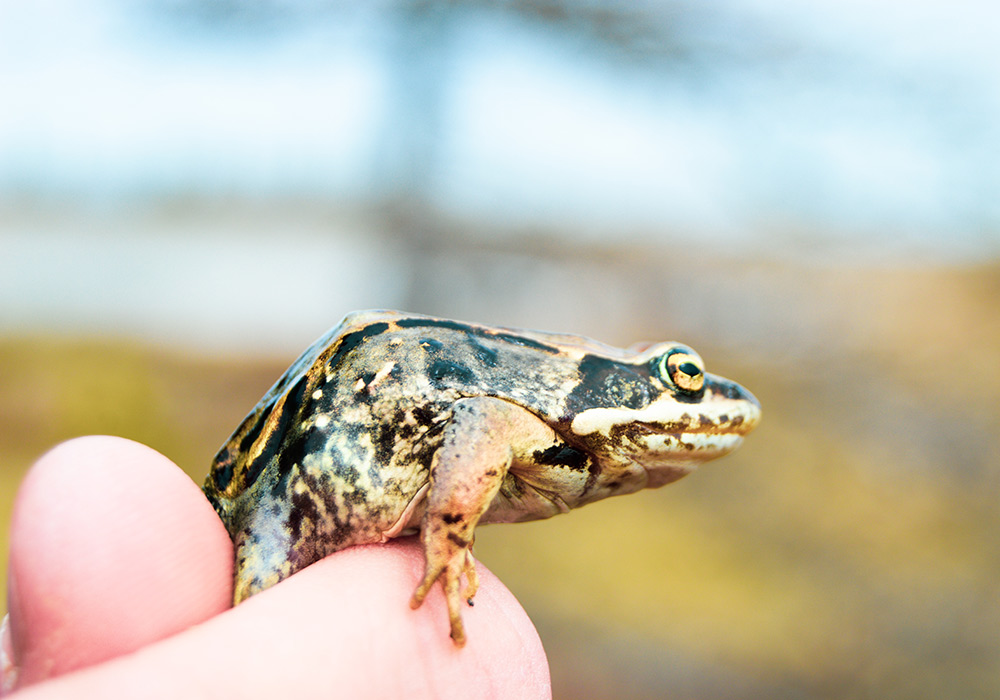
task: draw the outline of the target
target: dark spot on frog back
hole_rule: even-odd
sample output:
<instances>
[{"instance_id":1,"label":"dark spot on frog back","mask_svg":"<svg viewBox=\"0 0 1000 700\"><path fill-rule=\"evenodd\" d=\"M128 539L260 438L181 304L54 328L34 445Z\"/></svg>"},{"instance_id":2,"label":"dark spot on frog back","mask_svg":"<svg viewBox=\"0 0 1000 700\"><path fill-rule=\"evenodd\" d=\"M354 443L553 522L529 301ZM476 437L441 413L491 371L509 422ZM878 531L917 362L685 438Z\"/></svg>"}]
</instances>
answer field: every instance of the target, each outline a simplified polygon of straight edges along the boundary
<instances>
[{"instance_id":1,"label":"dark spot on frog back","mask_svg":"<svg viewBox=\"0 0 1000 700\"><path fill-rule=\"evenodd\" d=\"M243 427L249 422L249 429L239 443L237 452L240 454L247 454L250 450L252 446L257 440L266 422L265 418L265 414L251 414L246 420L244 424L237 432L242 432Z\"/></svg>"},{"instance_id":2,"label":"dark spot on frog back","mask_svg":"<svg viewBox=\"0 0 1000 700\"><path fill-rule=\"evenodd\" d=\"M353 398L355 401L366 404L372 404L376 397L375 393L370 390L370 386L375 380L376 372L364 372L358 378L357 384L362 388L354 390Z\"/></svg>"},{"instance_id":3,"label":"dark spot on frog back","mask_svg":"<svg viewBox=\"0 0 1000 700\"><path fill-rule=\"evenodd\" d=\"M319 511L316 504L314 495L307 491L292 494L290 500L290 507L288 517L288 525L289 533L293 542L298 541L301 536L301 531L302 521L305 519L316 521L319 517Z\"/></svg>"},{"instance_id":4,"label":"dark spot on frog back","mask_svg":"<svg viewBox=\"0 0 1000 700\"><path fill-rule=\"evenodd\" d=\"M396 321L396 325L401 328L439 328L463 332L471 339L478 337L485 338L490 338L551 354L557 354L561 351L557 347L543 343L534 339L512 333L500 331L495 331L451 320L428 318L404 318Z\"/></svg>"},{"instance_id":5,"label":"dark spot on frog back","mask_svg":"<svg viewBox=\"0 0 1000 700\"><path fill-rule=\"evenodd\" d=\"M265 423L266 409L260 412L254 411L246 417L234 433L234 437L220 450L213 460L211 472L211 482L217 492L221 493L227 489L231 483L236 472L235 467L240 456L248 454L252 445L256 442Z\"/></svg>"},{"instance_id":6,"label":"dark spot on frog back","mask_svg":"<svg viewBox=\"0 0 1000 700\"><path fill-rule=\"evenodd\" d=\"M284 459L287 450L280 450L286 441L287 433L293 425L293 420L302 413L305 408L303 404L309 376L304 373L293 385L287 393L284 401L272 408L272 413L280 410L274 428L266 434L265 443L256 459L246 465L246 472L243 486L248 489L259 477L263 470L280 451L279 466ZM259 427L255 426L252 433L259 434L265 422L269 422L271 418L262 414L258 417Z\"/></svg>"},{"instance_id":7,"label":"dark spot on frog back","mask_svg":"<svg viewBox=\"0 0 1000 700\"><path fill-rule=\"evenodd\" d=\"M498 363L498 354L497 350L486 346L479 341L477 336L470 332L467 335L468 341L477 360L487 367L496 367Z\"/></svg>"},{"instance_id":8,"label":"dark spot on frog back","mask_svg":"<svg viewBox=\"0 0 1000 700\"><path fill-rule=\"evenodd\" d=\"M326 362L328 369L335 370L347 355L359 346L368 338L382 334L388 330L390 324L383 322L371 324L359 330L345 335L335 344L333 353Z\"/></svg>"},{"instance_id":9,"label":"dark spot on frog back","mask_svg":"<svg viewBox=\"0 0 1000 700\"><path fill-rule=\"evenodd\" d=\"M555 355L561 352L557 347L540 342L530 338L510 333L490 333L491 336L503 341L516 345Z\"/></svg>"},{"instance_id":10,"label":"dark spot on frog back","mask_svg":"<svg viewBox=\"0 0 1000 700\"><path fill-rule=\"evenodd\" d=\"M439 388L446 385L455 383L467 385L475 384L477 379L475 373L468 367L456 361L443 359L437 359L428 367L428 377L432 384Z\"/></svg>"},{"instance_id":11,"label":"dark spot on frog back","mask_svg":"<svg viewBox=\"0 0 1000 700\"><path fill-rule=\"evenodd\" d=\"M290 433L289 439L277 458L277 465L276 478L272 486L272 494L276 496L288 489L288 480L295 465L302 467L307 455L320 455L326 451L330 436L327 430L319 429L312 425L300 424L293 428L294 434ZM334 465L341 477L349 480L356 481L358 477L358 471L352 467L339 464Z\"/></svg>"},{"instance_id":12,"label":"dark spot on frog back","mask_svg":"<svg viewBox=\"0 0 1000 700\"><path fill-rule=\"evenodd\" d=\"M214 492L221 493L228 487L232 480L234 473L232 454L229 449L225 449L216 456L211 473L211 482L214 486Z\"/></svg>"},{"instance_id":13,"label":"dark spot on frog back","mask_svg":"<svg viewBox=\"0 0 1000 700\"><path fill-rule=\"evenodd\" d=\"M470 325L459 322L445 319L423 318L404 318L396 321L396 325L401 328L429 327L430 328L443 328L460 331L466 331L470 329Z\"/></svg>"}]
</instances>

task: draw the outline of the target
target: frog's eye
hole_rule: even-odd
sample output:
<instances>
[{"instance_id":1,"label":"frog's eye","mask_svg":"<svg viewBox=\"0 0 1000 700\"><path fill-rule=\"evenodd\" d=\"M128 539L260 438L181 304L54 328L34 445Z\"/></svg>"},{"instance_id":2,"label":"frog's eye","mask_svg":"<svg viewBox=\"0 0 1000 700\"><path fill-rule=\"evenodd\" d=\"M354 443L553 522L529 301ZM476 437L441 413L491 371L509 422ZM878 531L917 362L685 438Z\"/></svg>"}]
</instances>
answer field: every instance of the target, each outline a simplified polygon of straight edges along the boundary
<instances>
[{"instance_id":1,"label":"frog's eye","mask_svg":"<svg viewBox=\"0 0 1000 700\"><path fill-rule=\"evenodd\" d=\"M661 357L658 363L658 369L660 378L684 392L695 393L701 390L704 384L704 370L701 358L693 352L686 349L674 349Z\"/></svg>"}]
</instances>

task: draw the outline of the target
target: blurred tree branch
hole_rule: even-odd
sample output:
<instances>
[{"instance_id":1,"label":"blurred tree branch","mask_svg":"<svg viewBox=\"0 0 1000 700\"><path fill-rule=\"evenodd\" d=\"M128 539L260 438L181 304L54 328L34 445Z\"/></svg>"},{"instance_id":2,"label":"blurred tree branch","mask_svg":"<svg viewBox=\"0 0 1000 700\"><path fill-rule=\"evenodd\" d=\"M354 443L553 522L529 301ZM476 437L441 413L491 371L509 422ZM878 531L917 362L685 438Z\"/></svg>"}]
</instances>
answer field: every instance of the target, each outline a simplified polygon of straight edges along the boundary
<instances>
[{"instance_id":1,"label":"blurred tree branch","mask_svg":"<svg viewBox=\"0 0 1000 700\"><path fill-rule=\"evenodd\" d=\"M588 42L591 50L649 66L650 62L681 65L690 63L744 61L786 53L792 46L764 26L725 2L697 2L693 0L639 0L632 2L609 0L384 0L361 5L343 0L146 0L149 10L183 27L197 26L206 31L223 33L242 32L264 35L279 33L321 20L358 13L413 17L432 14L493 13L511 16Z\"/></svg>"}]
</instances>

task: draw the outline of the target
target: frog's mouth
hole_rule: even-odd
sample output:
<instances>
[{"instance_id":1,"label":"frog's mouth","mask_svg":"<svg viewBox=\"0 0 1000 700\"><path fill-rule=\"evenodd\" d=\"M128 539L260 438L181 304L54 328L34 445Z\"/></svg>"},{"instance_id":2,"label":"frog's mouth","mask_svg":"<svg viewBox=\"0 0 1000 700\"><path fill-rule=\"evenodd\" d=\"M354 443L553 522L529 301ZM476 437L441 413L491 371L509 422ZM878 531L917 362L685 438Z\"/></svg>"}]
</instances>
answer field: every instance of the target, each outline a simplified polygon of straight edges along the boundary
<instances>
[{"instance_id":1,"label":"frog's mouth","mask_svg":"<svg viewBox=\"0 0 1000 700\"><path fill-rule=\"evenodd\" d=\"M696 432L668 433L656 432L651 429L643 438L633 440L634 444L641 446L639 453L632 458L650 473L651 484L659 480L654 476L658 470L665 469L672 471L678 468L684 469L686 473L695 470L701 463L727 455L742 444L744 435L736 433L716 433Z\"/></svg>"}]
</instances>

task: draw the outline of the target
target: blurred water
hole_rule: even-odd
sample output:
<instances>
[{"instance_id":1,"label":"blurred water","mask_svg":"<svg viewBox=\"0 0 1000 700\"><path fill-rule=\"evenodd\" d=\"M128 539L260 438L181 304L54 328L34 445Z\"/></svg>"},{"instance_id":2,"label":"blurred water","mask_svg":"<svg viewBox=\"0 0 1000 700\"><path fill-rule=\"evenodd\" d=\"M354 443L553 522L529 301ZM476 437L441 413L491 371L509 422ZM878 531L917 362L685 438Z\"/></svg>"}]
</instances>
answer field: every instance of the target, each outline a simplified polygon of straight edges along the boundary
<instances>
[{"instance_id":1,"label":"blurred water","mask_svg":"<svg viewBox=\"0 0 1000 700\"><path fill-rule=\"evenodd\" d=\"M289 352L307 345L349 309L368 306L397 306L405 279L399 269L398 254L383 238L362 228L351 230L271 213L251 218L235 216L208 216L176 220L159 218L88 216L21 219L0 235L0 328L9 333L54 332L143 338L161 345L233 353ZM375 275L365 261L380 260L380 273Z\"/></svg>"}]
</instances>

